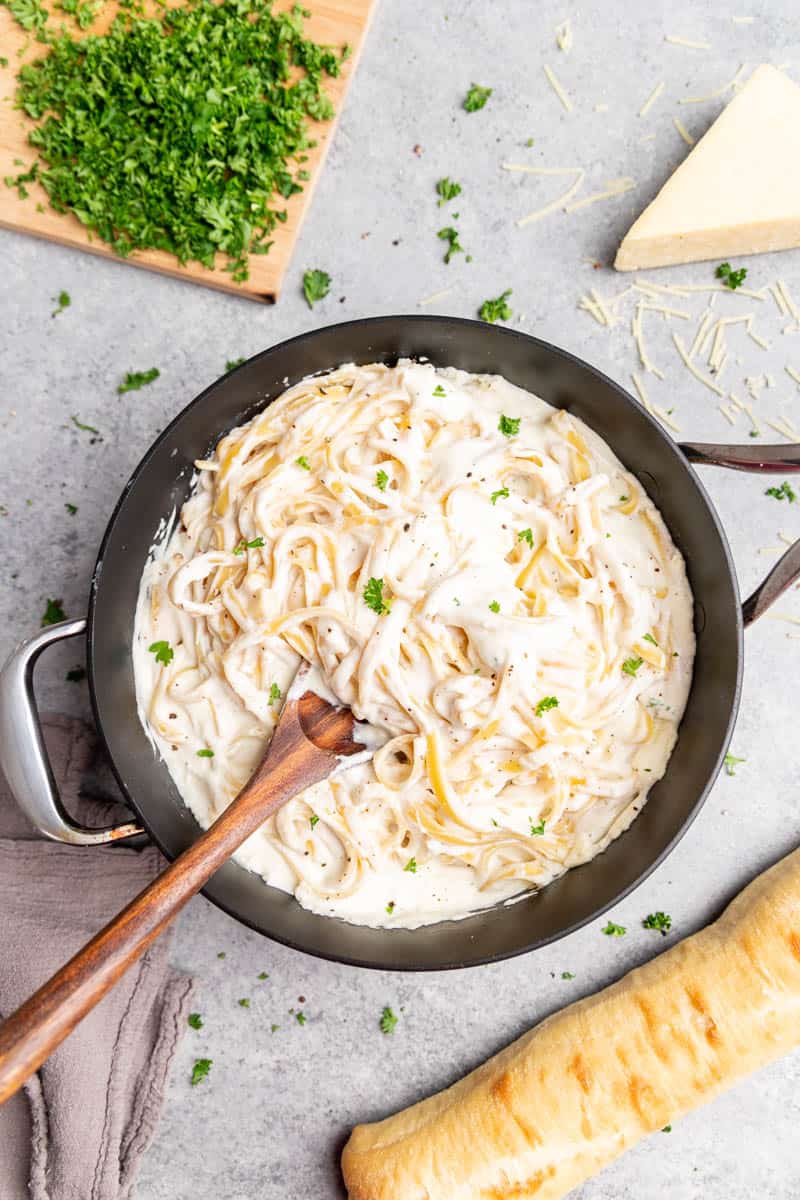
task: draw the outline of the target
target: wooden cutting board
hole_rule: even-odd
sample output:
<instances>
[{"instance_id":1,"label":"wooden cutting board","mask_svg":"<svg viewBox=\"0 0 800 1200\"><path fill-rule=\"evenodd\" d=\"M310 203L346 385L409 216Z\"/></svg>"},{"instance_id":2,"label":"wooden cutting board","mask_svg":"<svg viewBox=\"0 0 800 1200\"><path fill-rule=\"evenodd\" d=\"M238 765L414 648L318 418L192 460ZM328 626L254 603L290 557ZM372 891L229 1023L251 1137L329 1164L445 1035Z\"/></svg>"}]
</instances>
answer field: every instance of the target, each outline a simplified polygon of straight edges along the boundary
<instances>
[{"instance_id":1,"label":"wooden cutting board","mask_svg":"<svg viewBox=\"0 0 800 1200\"><path fill-rule=\"evenodd\" d=\"M330 122L310 123L311 136L317 139L317 146L308 151L308 160L304 165L311 175L302 192L287 199L276 198L288 213L288 219L272 233L273 244L268 255L252 255L249 260L250 279L237 285L223 269L211 270L195 262L182 267L173 256L158 250L141 251L119 260L264 302L273 303L279 294L304 215L308 208L363 44L372 12L378 0L307 0L312 14L305 22L306 35L316 41L338 47L347 44L353 49L338 78L324 80L324 88L335 106L336 118ZM42 56L47 49L22 30L4 6L0 8L0 48L10 65L0 68L0 180L30 167L34 156L26 136L34 123L13 107L17 70L22 64ZM30 196L22 201L15 190L0 183L0 225L108 257L117 258L106 245L90 235L75 217L50 210L44 189L36 183L26 185ZM88 33L102 33L116 14L116 5L108 4ZM276 0L275 11L288 9L294 0ZM56 29L60 22L51 15L51 22ZM43 205L44 211L37 211L37 204ZM24 168L14 163L22 159Z\"/></svg>"}]
</instances>

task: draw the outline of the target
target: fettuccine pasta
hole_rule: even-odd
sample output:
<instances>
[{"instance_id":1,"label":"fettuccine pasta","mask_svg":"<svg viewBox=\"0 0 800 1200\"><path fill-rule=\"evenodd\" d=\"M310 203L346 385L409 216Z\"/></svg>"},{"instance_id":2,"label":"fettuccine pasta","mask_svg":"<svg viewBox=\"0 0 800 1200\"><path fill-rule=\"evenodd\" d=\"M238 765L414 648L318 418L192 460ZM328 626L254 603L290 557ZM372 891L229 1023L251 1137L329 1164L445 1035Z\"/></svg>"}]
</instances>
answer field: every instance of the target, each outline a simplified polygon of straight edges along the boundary
<instances>
[{"instance_id":1,"label":"fettuccine pasta","mask_svg":"<svg viewBox=\"0 0 800 1200\"><path fill-rule=\"evenodd\" d=\"M364 924L412 927L469 913L544 884L593 857L629 826L667 765L689 689L694 651L692 600L683 563L656 508L604 442L580 421L496 376L480 376L403 360L397 365L347 366L295 385L247 424L223 436L210 458L198 462L192 494L144 570L132 649L141 718L187 804L204 827L232 800L262 756L294 672L303 658L316 666L326 687L386 740L372 759L303 792L251 837L239 853L240 861L317 912Z\"/></svg>"}]
</instances>

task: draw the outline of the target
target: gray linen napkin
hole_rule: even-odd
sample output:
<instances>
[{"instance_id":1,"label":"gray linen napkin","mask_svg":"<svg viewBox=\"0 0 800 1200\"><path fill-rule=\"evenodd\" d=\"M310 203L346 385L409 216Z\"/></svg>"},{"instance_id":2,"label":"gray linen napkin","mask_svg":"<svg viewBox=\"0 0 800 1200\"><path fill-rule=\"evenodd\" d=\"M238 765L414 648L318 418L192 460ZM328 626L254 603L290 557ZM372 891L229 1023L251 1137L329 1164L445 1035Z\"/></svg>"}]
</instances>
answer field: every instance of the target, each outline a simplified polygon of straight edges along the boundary
<instances>
[{"instance_id":1,"label":"gray linen napkin","mask_svg":"<svg viewBox=\"0 0 800 1200\"><path fill-rule=\"evenodd\" d=\"M123 1200L131 1196L139 1163L154 1133L175 1048L187 1025L193 980L168 966L169 934L159 939L16 1096L0 1109L0 1192L3 1200ZM9 1014L75 952L158 873L163 861L155 847L137 851L119 846L80 848L39 840L14 803L0 775L0 1014ZM88 825L107 824L117 818L107 799L78 797L83 781L99 789L92 767L96 752L94 737L84 723L60 716L44 721L44 731L55 776L67 810Z\"/></svg>"}]
</instances>

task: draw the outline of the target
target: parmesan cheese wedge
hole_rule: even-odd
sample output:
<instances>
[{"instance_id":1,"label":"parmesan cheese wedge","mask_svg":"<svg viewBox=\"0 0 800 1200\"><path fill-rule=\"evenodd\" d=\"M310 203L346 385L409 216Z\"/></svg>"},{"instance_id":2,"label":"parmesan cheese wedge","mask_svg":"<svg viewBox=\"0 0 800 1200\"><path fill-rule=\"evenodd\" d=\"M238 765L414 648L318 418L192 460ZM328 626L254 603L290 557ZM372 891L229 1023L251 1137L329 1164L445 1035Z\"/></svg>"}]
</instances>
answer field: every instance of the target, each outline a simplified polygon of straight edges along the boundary
<instances>
[{"instance_id":1,"label":"parmesan cheese wedge","mask_svg":"<svg viewBox=\"0 0 800 1200\"><path fill-rule=\"evenodd\" d=\"M800 246L800 88L779 70L764 64L755 71L629 230L618 250L614 266L622 272L710 259L724 259Z\"/></svg>"}]
</instances>

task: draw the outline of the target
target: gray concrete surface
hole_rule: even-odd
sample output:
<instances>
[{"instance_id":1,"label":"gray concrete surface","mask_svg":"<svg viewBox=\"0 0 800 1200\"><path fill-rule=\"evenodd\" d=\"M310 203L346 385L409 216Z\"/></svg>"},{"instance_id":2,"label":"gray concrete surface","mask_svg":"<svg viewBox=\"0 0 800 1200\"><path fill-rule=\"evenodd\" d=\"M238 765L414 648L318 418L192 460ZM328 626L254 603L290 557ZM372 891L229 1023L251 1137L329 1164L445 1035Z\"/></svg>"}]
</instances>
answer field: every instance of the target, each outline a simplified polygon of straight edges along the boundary
<instances>
[{"instance_id":1,"label":"gray concrete surface","mask_svg":"<svg viewBox=\"0 0 800 1200\"><path fill-rule=\"evenodd\" d=\"M472 317L483 299L513 287L514 324L570 348L627 384L637 364L626 321L608 332L575 306L588 285L610 297L630 282L583 260L609 262L620 236L686 150L671 121L677 114L695 136L707 128L723 101L679 106L679 98L709 92L728 81L742 62L784 64L800 79L797 27L788 0L727 6L678 0L656 4L504 0L383 0L279 305L270 309L8 233L2 234L2 342L0 529L4 568L0 586L0 650L37 627L46 597L62 597L68 615L83 612L97 544L124 480L161 427L233 359L318 324L380 312L439 311ZM179 922L174 961L196 976L203 1031L187 1031L160 1126L139 1181L136 1200L334 1200L342 1195L336 1156L352 1122L384 1115L450 1082L553 1009L595 989L710 919L746 880L800 841L797 714L800 626L766 618L747 634L744 695L732 749L747 760L733 779L722 774L694 828L661 868L612 915L630 930L621 940L602 937L600 922L533 956L466 972L422 976L370 973L319 962L270 944L197 899ZM800 1196L800 1056L795 1055L650 1140L575 1194L585 1199L748 1200L754 1194L781 1200ZM757 478L708 471L706 480L730 537L743 591L749 590L777 557L778 531L800 537L800 506L774 501ZM753 311L769 352L737 333L727 383L744 398L743 377L769 371L776 378L755 406L764 419L800 412L800 396L783 365L800 366L800 346L772 302L722 296L719 311ZM664 317L647 314L648 344L667 379L647 378L651 394L692 437L746 439L744 419L734 431L719 413L716 397L680 368ZM556 195L565 181L502 172L501 160L587 168L586 195L618 175L634 176L635 191L568 216L558 213L521 231L514 219ZM74 646L51 653L38 673L43 706L86 713L86 692L63 678L82 653ZM751 258L748 283L757 288L780 274L800 299L800 255ZM300 295L300 274L306 266L326 268L335 282L328 298L311 313ZM436 234L454 208L470 265L461 256L445 267ZM161 368L155 385L119 398L115 388L126 369ZM639 927L643 916L657 907L672 912L675 932L665 941ZM496 89L484 111L468 116L459 105L473 79ZM446 173L464 184L459 204L437 210L433 186ZM550 62L574 100L574 112L564 112L542 76L542 62ZM711 282L710 264L657 273L658 281ZM570 8L575 41L569 54L555 49L553 29ZM190 1090L190 1064L201 1054L215 1060L210 1079ZM393 1037L382 1036L377 1020L384 1003L404 1012ZM665 44L665 33L710 42L709 51ZM661 78L666 91L645 119L636 113ZM51 320L53 298L62 287L72 294L72 308ZM96 445L70 423L72 413L103 431ZM800 619L800 591L780 603L779 611ZM452 284L453 291L423 311L417 301ZM698 315L704 299L670 300ZM300 1005L309 1016L303 1028L288 1013Z\"/></svg>"}]
</instances>

